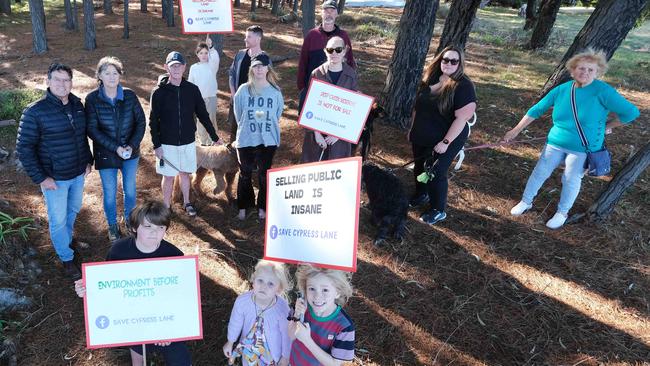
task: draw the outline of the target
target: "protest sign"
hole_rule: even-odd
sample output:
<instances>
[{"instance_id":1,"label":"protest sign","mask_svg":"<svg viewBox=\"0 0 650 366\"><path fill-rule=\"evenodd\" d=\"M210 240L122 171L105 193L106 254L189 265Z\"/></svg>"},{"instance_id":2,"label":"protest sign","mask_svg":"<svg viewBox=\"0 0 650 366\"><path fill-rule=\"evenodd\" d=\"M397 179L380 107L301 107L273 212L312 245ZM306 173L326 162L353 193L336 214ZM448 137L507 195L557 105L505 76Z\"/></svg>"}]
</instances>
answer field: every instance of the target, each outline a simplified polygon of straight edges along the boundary
<instances>
[{"instance_id":1,"label":"protest sign","mask_svg":"<svg viewBox=\"0 0 650 366\"><path fill-rule=\"evenodd\" d=\"M363 94L339 87L317 79L312 79L298 123L302 126L329 135L334 136L342 140L357 144L369 113L374 102L374 98Z\"/></svg>"},{"instance_id":2,"label":"protest sign","mask_svg":"<svg viewBox=\"0 0 650 366\"><path fill-rule=\"evenodd\" d=\"M314 163L306 164L267 170L267 209L264 258L289 263L309 263L323 267L356 272L356 256L358 236L358 222L361 164L360 156Z\"/></svg>"},{"instance_id":3,"label":"protest sign","mask_svg":"<svg viewBox=\"0 0 650 366\"><path fill-rule=\"evenodd\" d=\"M84 306L87 348L110 347L166 341L175 341L195 339L203 339L198 266L198 256L185 256L154 259L149 259L84 263L82 267L86 290Z\"/></svg>"},{"instance_id":4,"label":"protest sign","mask_svg":"<svg viewBox=\"0 0 650 366\"><path fill-rule=\"evenodd\" d=\"M232 5L230 0L179 0L182 24L182 34L189 34L224 33L234 31L233 26L233 22Z\"/></svg>"}]
</instances>

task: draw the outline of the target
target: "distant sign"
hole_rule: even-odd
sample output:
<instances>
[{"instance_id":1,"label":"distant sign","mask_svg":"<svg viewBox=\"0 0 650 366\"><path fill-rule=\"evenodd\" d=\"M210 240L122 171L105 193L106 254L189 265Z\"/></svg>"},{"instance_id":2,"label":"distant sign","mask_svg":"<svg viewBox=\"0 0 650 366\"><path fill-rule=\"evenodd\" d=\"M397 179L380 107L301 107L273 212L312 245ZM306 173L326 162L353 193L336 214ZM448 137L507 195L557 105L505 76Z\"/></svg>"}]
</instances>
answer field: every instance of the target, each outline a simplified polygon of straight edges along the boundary
<instances>
[{"instance_id":1,"label":"distant sign","mask_svg":"<svg viewBox=\"0 0 650 366\"><path fill-rule=\"evenodd\" d=\"M374 101L372 97L327 83L316 79L312 79L298 123L302 126L325 134L334 136L342 140L357 144Z\"/></svg>"},{"instance_id":2,"label":"distant sign","mask_svg":"<svg viewBox=\"0 0 650 366\"><path fill-rule=\"evenodd\" d=\"M273 169L267 171L267 210L264 258L289 263L309 263L323 267L356 272L356 259L358 236L358 222L361 164L361 157L354 157Z\"/></svg>"},{"instance_id":3,"label":"distant sign","mask_svg":"<svg viewBox=\"0 0 650 366\"><path fill-rule=\"evenodd\" d=\"M198 256L185 256L154 259L84 263L82 268L86 289L84 300L87 348L98 348L150 343L161 341L177 341L203 338L201 314L198 264Z\"/></svg>"},{"instance_id":4,"label":"distant sign","mask_svg":"<svg viewBox=\"0 0 650 366\"><path fill-rule=\"evenodd\" d=\"M224 33L234 31L233 24L232 4L230 0L179 0L182 24L182 34L189 34Z\"/></svg>"}]
</instances>

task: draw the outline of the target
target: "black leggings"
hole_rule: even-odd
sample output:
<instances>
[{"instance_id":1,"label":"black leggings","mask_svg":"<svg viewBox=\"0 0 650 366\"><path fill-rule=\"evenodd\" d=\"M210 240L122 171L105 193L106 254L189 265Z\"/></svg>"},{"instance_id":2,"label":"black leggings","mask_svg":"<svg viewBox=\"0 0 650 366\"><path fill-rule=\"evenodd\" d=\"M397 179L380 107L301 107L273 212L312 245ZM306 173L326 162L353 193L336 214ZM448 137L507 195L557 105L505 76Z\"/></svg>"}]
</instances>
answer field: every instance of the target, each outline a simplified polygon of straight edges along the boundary
<instances>
[{"instance_id":1,"label":"black leggings","mask_svg":"<svg viewBox=\"0 0 650 366\"><path fill-rule=\"evenodd\" d=\"M447 174L449 168L453 160L457 154L463 147L467 139L469 131L467 125L457 138L452 141L444 154L435 154L434 159L438 159L438 163L434 168L435 177L426 184L417 181L417 176L424 172L424 164L428 157L432 157L433 146L427 146L412 144L413 155L415 159L414 164L414 174L416 190L416 196L424 194L428 194L430 201L431 208L443 212L445 209L447 202L448 183Z\"/></svg>"},{"instance_id":2,"label":"black leggings","mask_svg":"<svg viewBox=\"0 0 650 366\"><path fill-rule=\"evenodd\" d=\"M259 188L257 200L257 207L266 210L266 185L267 187L266 176L267 170L271 167L273 159L277 146L269 146L259 145L254 147L245 147L237 149L240 169L237 192L237 204L239 209L247 209L255 206L255 199L252 181L252 173L255 167L257 168Z\"/></svg>"}]
</instances>

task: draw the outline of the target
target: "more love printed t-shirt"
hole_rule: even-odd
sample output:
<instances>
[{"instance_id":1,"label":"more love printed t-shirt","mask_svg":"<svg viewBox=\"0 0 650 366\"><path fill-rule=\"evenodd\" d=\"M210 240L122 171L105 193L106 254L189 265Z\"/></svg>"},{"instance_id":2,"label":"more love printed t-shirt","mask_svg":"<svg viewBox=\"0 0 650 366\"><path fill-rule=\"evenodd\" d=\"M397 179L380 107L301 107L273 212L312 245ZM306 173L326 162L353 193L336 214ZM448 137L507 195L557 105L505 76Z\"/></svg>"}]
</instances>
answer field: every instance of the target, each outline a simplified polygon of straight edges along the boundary
<instances>
[{"instance_id":1,"label":"more love printed t-shirt","mask_svg":"<svg viewBox=\"0 0 650 366\"><path fill-rule=\"evenodd\" d=\"M279 146L280 142L280 132L279 121L284 108L283 96L279 90L273 86L269 85L261 90L255 92L249 84L245 84L240 87L235 95L234 106L234 112L238 127L236 137L236 145L238 148L249 147L253 147L261 145L268 146Z\"/></svg>"}]
</instances>

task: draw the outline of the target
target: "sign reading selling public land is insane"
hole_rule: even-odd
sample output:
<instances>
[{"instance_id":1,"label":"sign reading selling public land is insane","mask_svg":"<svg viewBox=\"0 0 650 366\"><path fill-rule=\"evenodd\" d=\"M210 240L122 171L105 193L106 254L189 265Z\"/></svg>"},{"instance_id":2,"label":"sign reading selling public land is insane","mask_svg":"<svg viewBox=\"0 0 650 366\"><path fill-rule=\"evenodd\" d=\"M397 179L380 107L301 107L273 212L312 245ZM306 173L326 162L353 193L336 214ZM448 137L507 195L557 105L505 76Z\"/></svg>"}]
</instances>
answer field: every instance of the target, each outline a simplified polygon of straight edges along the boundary
<instances>
[{"instance_id":1,"label":"sign reading selling public land is insane","mask_svg":"<svg viewBox=\"0 0 650 366\"><path fill-rule=\"evenodd\" d=\"M356 272L356 253L358 237L358 222L361 158L354 157L273 169L267 171L267 212L265 238L265 259L291 263L311 263L318 266Z\"/></svg>"},{"instance_id":2,"label":"sign reading selling public land is insane","mask_svg":"<svg viewBox=\"0 0 650 366\"><path fill-rule=\"evenodd\" d=\"M374 101L372 97L327 83L316 79L312 79L298 123L302 126L329 135L334 136L342 140L357 144Z\"/></svg>"},{"instance_id":3,"label":"sign reading selling public land is insane","mask_svg":"<svg viewBox=\"0 0 650 366\"><path fill-rule=\"evenodd\" d=\"M202 338L202 330L198 262L198 256L168 257L167 258L87 263L83 263L83 277L86 289L84 300L87 348L109 347L165 341L176 341Z\"/></svg>"},{"instance_id":4,"label":"sign reading selling public land is insane","mask_svg":"<svg viewBox=\"0 0 650 366\"><path fill-rule=\"evenodd\" d=\"M182 32L185 34L197 34L233 32L233 22L232 5L230 0L180 0L180 4L182 24Z\"/></svg>"}]
</instances>

